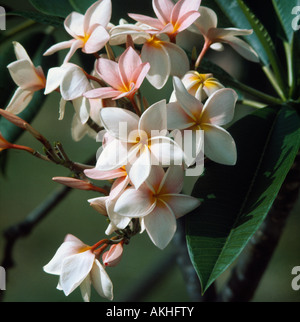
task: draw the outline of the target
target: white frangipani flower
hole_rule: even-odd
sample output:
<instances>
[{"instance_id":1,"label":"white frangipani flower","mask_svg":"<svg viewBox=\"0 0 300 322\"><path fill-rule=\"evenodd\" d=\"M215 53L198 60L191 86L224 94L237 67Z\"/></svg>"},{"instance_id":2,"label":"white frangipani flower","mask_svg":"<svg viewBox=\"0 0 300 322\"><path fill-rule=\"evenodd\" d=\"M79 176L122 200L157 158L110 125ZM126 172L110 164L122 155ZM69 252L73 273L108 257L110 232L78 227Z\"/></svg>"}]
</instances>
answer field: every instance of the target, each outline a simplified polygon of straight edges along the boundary
<instances>
[{"instance_id":1,"label":"white frangipani flower","mask_svg":"<svg viewBox=\"0 0 300 322\"><path fill-rule=\"evenodd\" d=\"M101 115L102 123L109 135L113 138L110 142L106 144L96 163L96 168L103 171L114 170L126 165L128 168L128 174L133 185L137 188L146 180L150 173L152 164L170 165L173 161L176 164L182 164L183 152L181 148L171 139L167 135L167 113L165 99L152 105L144 112L140 118L135 114L129 111L119 108L105 108L101 110Z\"/></svg>"},{"instance_id":2,"label":"white frangipani flower","mask_svg":"<svg viewBox=\"0 0 300 322\"><path fill-rule=\"evenodd\" d=\"M21 44L17 42L13 42L14 49L17 59L17 60L9 64L7 67L12 78L18 87L6 108L6 110L14 114L18 114L22 112L27 106L30 102L35 92L44 88L45 88L46 80L41 66L35 67L32 62L26 51Z\"/></svg>"},{"instance_id":3,"label":"white frangipani flower","mask_svg":"<svg viewBox=\"0 0 300 322\"><path fill-rule=\"evenodd\" d=\"M73 38L73 39L56 44L50 47L43 55L50 55L62 49L71 48L65 58L64 63L67 63L75 53L77 49L82 48L83 53L91 54L97 52L105 46L109 39L109 34L106 29L110 21L112 8L111 4L111 0L99 0L89 7L84 15L73 11L64 21L64 26L66 30Z\"/></svg>"},{"instance_id":4,"label":"white frangipani flower","mask_svg":"<svg viewBox=\"0 0 300 322\"><path fill-rule=\"evenodd\" d=\"M111 281L103 266L96 257L97 252L94 248L83 243L77 238L75 236L68 234L65 239L50 262L44 266L44 271L47 273L60 276L59 280L58 289L62 289L66 296L67 296L75 290L79 285L81 290L82 296L85 301L89 301L91 293L91 283L100 296L104 297L110 300L113 300L113 286Z\"/></svg>"},{"instance_id":5,"label":"white frangipani flower","mask_svg":"<svg viewBox=\"0 0 300 322\"><path fill-rule=\"evenodd\" d=\"M200 205L200 201L196 198L186 195L180 194L183 186L184 174L184 169L180 166L170 166L166 173L163 168L159 166L152 166L151 171L145 183L137 190L133 188L127 188L118 199L113 210L121 216L136 218L141 218L142 223L153 243L158 247L162 249L166 247L173 237L177 227L176 220L182 216L192 211Z\"/></svg>"}]
</instances>

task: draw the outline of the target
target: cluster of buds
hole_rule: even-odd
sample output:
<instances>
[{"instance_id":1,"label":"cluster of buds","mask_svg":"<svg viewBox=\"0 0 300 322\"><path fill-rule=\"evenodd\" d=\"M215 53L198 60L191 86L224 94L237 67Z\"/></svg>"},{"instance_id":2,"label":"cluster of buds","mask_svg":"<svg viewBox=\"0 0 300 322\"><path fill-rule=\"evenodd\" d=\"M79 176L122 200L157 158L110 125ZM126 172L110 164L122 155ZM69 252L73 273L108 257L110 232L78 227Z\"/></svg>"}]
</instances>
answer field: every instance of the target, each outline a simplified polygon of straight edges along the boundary
<instances>
[{"instance_id":1,"label":"cluster of buds","mask_svg":"<svg viewBox=\"0 0 300 322\"><path fill-rule=\"evenodd\" d=\"M122 19L119 25L110 24L112 9L111 0L98 0L83 14L73 12L65 19L64 27L72 39L54 45L43 54L50 55L62 49L70 48L62 65L50 69L45 79L41 67L35 68L21 44L14 43L18 61L9 65L9 71L19 87L6 110L18 114L27 106L34 91L43 89L46 95L56 91L61 94L59 120L63 118L67 100L73 104L75 113L72 124L72 136L78 142L86 133L102 143L97 155L97 161L94 167L81 167L81 174L74 178L54 177L54 181L77 189L98 191L102 196L88 200L91 206L109 219L109 225L105 231L106 235L117 234L110 239L104 239L89 247L72 235L68 235L53 258L44 268L46 272L60 276L58 288L68 295L79 286L84 300L90 300L90 285L92 284L100 295L112 301L114 288L105 268L115 266L121 261L124 246L135 235L145 231L156 246L163 249L171 242L176 230L176 220L189 213L201 204L198 199L182 193L184 179L192 168L207 159L226 165L235 165L237 158L235 142L223 126L232 121L238 95L231 88L226 88L211 74L200 74L197 70L203 57L209 48L220 50L226 42L247 59L258 62L257 55L251 47L236 36L249 35L253 31L230 28L224 29L217 28L217 16L211 9L200 6L202 0L180 0L175 4L170 0L153 0L153 8L157 18L136 14L128 15L137 22L132 24ZM163 88L171 76L173 80L173 92L168 100L161 100L149 106L147 98L142 97L140 89L146 78L155 89ZM194 63L190 61L178 38L186 32L192 32L203 36L204 46ZM94 70L89 73L79 66L69 62L78 49L95 57ZM97 187L90 180L108 181L112 185L107 189ZM0 150L15 147L0 136ZM125 49L118 58L114 55L113 46L120 46ZM192 174L200 177L204 165Z\"/></svg>"}]
</instances>

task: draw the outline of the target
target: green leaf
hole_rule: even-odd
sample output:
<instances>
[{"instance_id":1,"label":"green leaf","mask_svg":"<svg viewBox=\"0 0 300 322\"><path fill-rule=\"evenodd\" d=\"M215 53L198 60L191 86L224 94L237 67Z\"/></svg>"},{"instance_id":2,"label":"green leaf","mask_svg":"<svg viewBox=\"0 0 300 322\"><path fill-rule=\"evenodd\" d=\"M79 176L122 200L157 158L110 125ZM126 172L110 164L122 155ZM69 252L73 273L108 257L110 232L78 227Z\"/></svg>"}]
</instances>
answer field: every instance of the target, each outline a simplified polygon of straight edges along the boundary
<instances>
[{"instance_id":1,"label":"green leaf","mask_svg":"<svg viewBox=\"0 0 300 322\"><path fill-rule=\"evenodd\" d=\"M84 14L89 7L94 3L97 1L95 0L69 0L70 3L76 11L80 12L80 13Z\"/></svg>"},{"instance_id":2,"label":"green leaf","mask_svg":"<svg viewBox=\"0 0 300 322\"><path fill-rule=\"evenodd\" d=\"M29 0L30 3L39 11L45 14L64 18L68 15L74 10L68 0Z\"/></svg>"},{"instance_id":3,"label":"green leaf","mask_svg":"<svg viewBox=\"0 0 300 322\"><path fill-rule=\"evenodd\" d=\"M298 6L300 7L300 0L272 0L273 4L278 16L283 28L285 32L286 37L289 43L291 43L293 36L293 35L296 30L293 29L293 21L295 18L295 25L299 19L298 19L296 14L300 15L300 9L299 7L298 13L292 13L293 9Z\"/></svg>"},{"instance_id":4,"label":"green leaf","mask_svg":"<svg viewBox=\"0 0 300 322\"><path fill-rule=\"evenodd\" d=\"M187 217L187 240L190 256L202 284L203 292L229 267L241 252L249 240L259 227L267 214L288 172L292 165L300 145L300 120L295 110L289 107L283 106L279 108L272 107L259 110L252 114L245 117L234 124L229 130L236 142L238 154L238 163L234 166L225 166L210 162L206 165L204 175L200 177L195 186L192 195L202 200L202 205Z\"/></svg>"},{"instance_id":5,"label":"green leaf","mask_svg":"<svg viewBox=\"0 0 300 322\"><path fill-rule=\"evenodd\" d=\"M58 27L62 27L63 25L63 18L54 16L50 16L39 12L19 11L12 11L6 14L9 15L14 15L23 17L48 26Z\"/></svg>"}]
</instances>

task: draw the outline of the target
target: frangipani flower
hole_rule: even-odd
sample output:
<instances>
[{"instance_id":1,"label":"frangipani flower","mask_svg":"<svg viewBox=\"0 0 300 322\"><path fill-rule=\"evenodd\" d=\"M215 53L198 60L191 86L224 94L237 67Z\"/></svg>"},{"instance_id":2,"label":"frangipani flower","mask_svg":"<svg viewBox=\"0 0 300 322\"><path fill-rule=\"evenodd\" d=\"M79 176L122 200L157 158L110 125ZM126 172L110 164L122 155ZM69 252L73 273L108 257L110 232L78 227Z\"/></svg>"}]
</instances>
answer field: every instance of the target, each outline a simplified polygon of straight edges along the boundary
<instances>
[{"instance_id":1,"label":"frangipani flower","mask_svg":"<svg viewBox=\"0 0 300 322\"><path fill-rule=\"evenodd\" d=\"M108 87L96 88L84 94L86 98L109 98L118 99L125 97L132 99L134 95L141 85L150 68L149 63L143 63L140 57L132 47L128 47L120 57L118 63L104 58L97 59L96 71L105 82L112 87Z\"/></svg>"},{"instance_id":2,"label":"frangipani flower","mask_svg":"<svg viewBox=\"0 0 300 322\"><path fill-rule=\"evenodd\" d=\"M158 32L167 34L171 39L171 40L175 40L176 35L190 26L200 15L198 11L201 1L202 0L180 0L175 4L170 0L153 0L152 3L157 18L154 18L138 14L128 14L131 18L141 23L148 25L154 29L149 32L154 33L158 33Z\"/></svg>"},{"instance_id":3,"label":"frangipani flower","mask_svg":"<svg viewBox=\"0 0 300 322\"><path fill-rule=\"evenodd\" d=\"M97 252L94 246L89 246L83 243L77 238L75 236L68 234L65 239L50 262L44 266L44 272L60 276L59 280L58 289L63 290L66 296L73 292L79 285L80 287L82 296L85 301L89 301L91 292L91 283L100 295L101 296L111 300L113 299L113 286L111 281L104 268L96 257Z\"/></svg>"},{"instance_id":4,"label":"frangipani flower","mask_svg":"<svg viewBox=\"0 0 300 322\"><path fill-rule=\"evenodd\" d=\"M212 9L205 7L200 7L199 11L201 15L194 23L191 29L197 32L202 34L205 40L204 49L203 53L209 48L222 51L223 47L221 43L227 43L236 51L242 56L246 59L255 62L259 62L258 56L254 49L244 41L236 36L243 36L252 34L252 30L241 29L235 28L217 28L217 24L218 22L216 13Z\"/></svg>"},{"instance_id":5,"label":"frangipani flower","mask_svg":"<svg viewBox=\"0 0 300 322\"><path fill-rule=\"evenodd\" d=\"M235 105L237 100L237 95L235 91L231 89L221 89L213 93L207 100L204 105L192 95L188 93L181 80L175 77L173 82L177 101L167 104L168 122L168 128L182 130L185 136L185 130L195 131L200 130L204 131L204 154L213 161L226 165L233 165L236 163L237 155L235 143L231 135L224 129L221 126L230 122L233 118ZM202 146L202 142L198 141L196 135L195 144L197 148Z\"/></svg>"},{"instance_id":6,"label":"frangipani flower","mask_svg":"<svg viewBox=\"0 0 300 322\"><path fill-rule=\"evenodd\" d=\"M103 48L109 39L109 35L106 29L111 17L112 9L111 0L99 0L89 7L84 15L73 11L69 16L67 16L64 22L64 26L66 30L73 38L73 39L56 44L49 48L43 55L50 55L62 49L71 48L65 58L64 63L68 62L74 54L77 49L82 48L83 53L91 54L96 52Z\"/></svg>"},{"instance_id":7,"label":"frangipani flower","mask_svg":"<svg viewBox=\"0 0 300 322\"><path fill-rule=\"evenodd\" d=\"M35 67L32 62L26 51L21 44L17 42L13 42L14 49L17 59L17 60L9 64L7 67L13 80L18 87L5 110L7 110L15 114L21 113L27 106L30 102L35 92L44 88L45 88L46 80L41 66Z\"/></svg>"},{"instance_id":8,"label":"frangipani flower","mask_svg":"<svg viewBox=\"0 0 300 322\"><path fill-rule=\"evenodd\" d=\"M215 78L214 78L212 74L201 74L196 71L190 71L185 74L183 78L181 79L188 92L199 100L202 101L213 94L216 91L225 87ZM176 101L175 91L173 92L170 99L170 102Z\"/></svg>"},{"instance_id":9,"label":"frangipani flower","mask_svg":"<svg viewBox=\"0 0 300 322\"><path fill-rule=\"evenodd\" d=\"M155 245L162 249L166 247L173 237L177 226L176 219L190 212L200 205L200 201L193 197L186 195L180 194L183 185L184 175L184 169L180 166L170 166L166 173L161 166L153 166L146 182L137 190L133 188L127 188L118 199L114 209L119 215L134 218L141 218L144 226L150 238Z\"/></svg>"},{"instance_id":10,"label":"frangipani flower","mask_svg":"<svg viewBox=\"0 0 300 322\"><path fill-rule=\"evenodd\" d=\"M111 246L109 250L102 255L103 264L106 266L113 267L118 265L121 260L123 253L123 243L121 242L122 243L115 244Z\"/></svg>"},{"instance_id":11,"label":"frangipani flower","mask_svg":"<svg viewBox=\"0 0 300 322\"><path fill-rule=\"evenodd\" d=\"M125 165L128 167L128 174L131 181L137 189L149 176L152 164L170 165L173 161L176 164L182 164L183 153L180 147L171 139L167 135L167 119L166 102L163 100L152 105L144 112L140 118L135 114L129 111L119 108L106 108L101 110L102 124L110 136L114 139L105 145L104 148L97 161L96 168L103 171L113 170Z\"/></svg>"},{"instance_id":12,"label":"frangipani flower","mask_svg":"<svg viewBox=\"0 0 300 322\"><path fill-rule=\"evenodd\" d=\"M144 63L146 62L150 63L150 69L146 77L150 84L156 88L159 89L163 88L167 81L170 75L173 76L183 77L185 73L189 70L189 60L184 50L175 44L170 42L167 36L162 34L154 35L149 32L149 27L144 25L136 24L138 25L125 24L111 28L111 44L118 45L126 42L126 36L131 35L135 44L143 44L141 52L141 58Z\"/></svg>"}]
</instances>

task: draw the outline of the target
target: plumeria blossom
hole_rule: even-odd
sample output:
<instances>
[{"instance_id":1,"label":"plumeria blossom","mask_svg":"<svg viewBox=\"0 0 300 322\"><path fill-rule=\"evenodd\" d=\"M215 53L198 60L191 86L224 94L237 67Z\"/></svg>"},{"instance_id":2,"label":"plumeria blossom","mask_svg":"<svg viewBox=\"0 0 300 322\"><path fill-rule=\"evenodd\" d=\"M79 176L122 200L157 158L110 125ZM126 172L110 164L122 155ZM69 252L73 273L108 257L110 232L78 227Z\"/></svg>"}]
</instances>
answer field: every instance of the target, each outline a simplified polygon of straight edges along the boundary
<instances>
[{"instance_id":1,"label":"plumeria blossom","mask_svg":"<svg viewBox=\"0 0 300 322\"><path fill-rule=\"evenodd\" d=\"M65 20L64 23L65 30L73 37L73 39L56 44L50 47L43 55L50 55L60 50L70 48L68 53L65 58L64 63L68 62L75 53L77 49L82 48L83 53L91 54L97 52L103 48L110 38L107 29L111 16L112 7L111 4L111 0L99 0L87 9L85 15L73 11Z\"/></svg>"},{"instance_id":2,"label":"plumeria blossom","mask_svg":"<svg viewBox=\"0 0 300 322\"><path fill-rule=\"evenodd\" d=\"M119 243L111 246L109 250L102 255L103 264L106 266L113 267L118 265L122 258L123 252L123 243Z\"/></svg>"},{"instance_id":3,"label":"plumeria blossom","mask_svg":"<svg viewBox=\"0 0 300 322\"><path fill-rule=\"evenodd\" d=\"M96 168L103 171L113 170L125 165L128 167L128 174L131 181L137 189L149 176L152 164L170 165L173 161L176 164L182 164L183 153L179 145L167 136L167 118L166 101L162 100L152 105L144 112L140 118L135 114L129 111L119 108L106 108L101 110L101 117L103 126L113 139L105 146L96 163Z\"/></svg>"},{"instance_id":4,"label":"plumeria blossom","mask_svg":"<svg viewBox=\"0 0 300 322\"><path fill-rule=\"evenodd\" d=\"M175 4L170 0L153 0L152 2L153 8L157 18L153 18L151 17L138 14L129 14L130 17L135 20L146 25L148 25L153 28L150 32L156 34L159 32L167 34L172 40L175 40L176 35L190 26L200 15L198 11L201 1L202 0L180 0Z\"/></svg>"},{"instance_id":5,"label":"plumeria blossom","mask_svg":"<svg viewBox=\"0 0 300 322\"><path fill-rule=\"evenodd\" d=\"M169 76L174 76L183 77L185 73L189 70L189 60L184 50L175 44L170 42L168 37L163 34L150 34L148 25L142 25L138 23L134 25L130 24L122 24L111 29L110 34L111 34L110 45L119 45L125 43L127 35L131 35L135 44L139 45L143 44L141 51L141 61L150 63L150 69L146 76L151 85L158 89L164 88Z\"/></svg>"},{"instance_id":6,"label":"plumeria blossom","mask_svg":"<svg viewBox=\"0 0 300 322\"><path fill-rule=\"evenodd\" d=\"M143 63L140 57L132 47L128 47L120 57L118 63L104 58L98 59L96 66L96 71L105 82L112 87L103 87L94 89L85 93L84 96L88 98L109 98L118 99L125 97L132 99L136 92L138 90L150 68L149 63Z\"/></svg>"},{"instance_id":7,"label":"plumeria blossom","mask_svg":"<svg viewBox=\"0 0 300 322\"><path fill-rule=\"evenodd\" d=\"M190 72L186 73L182 79L182 81L187 90L191 95L195 96L198 100L203 101L213 94L216 91L220 89L225 88L224 87L217 79L213 77L213 74L201 74L196 71L188 71ZM173 92L171 96L170 101L172 101L176 100L175 92Z\"/></svg>"},{"instance_id":8,"label":"plumeria blossom","mask_svg":"<svg viewBox=\"0 0 300 322\"><path fill-rule=\"evenodd\" d=\"M141 218L144 226L150 238L155 245L161 249L165 248L173 237L177 227L176 220L196 208L200 205L200 201L196 198L186 195L180 194L183 186L184 174L184 169L180 166L172 166L165 172L163 168L159 166L152 166L150 174L144 184L137 190L134 188L127 188L118 199L115 205L115 212L122 216L136 218Z\"/></svg>"},{"instance_id":9,"label":"plumeria blossom","mask_svg":"<svg viewBox=\"0 0 300 322\"><path fill-rule=\"evenodd\" d=\"M109 235L117 229L117 226L123 230L129 223L131 219L120 216L114 212L114 206L117 199L127 187L130 183L130 179L128 175L125 167L121 167L121 168L109 171L99 171L97 168L87 169L84 172L87 177L96 180L115 180L111 188L109 196L99 197L87 200L93 208L100 213L109 217L110 223L106 231L106 234Z\"/></svg>"},{"instance_id":10,"label":"plumeria blossom","mask_svg":"<svg viewBox=\"0 0 300 322\"><path fill-rule=\"evenodd\" d=\"M221 89L213 93L206 101L204 105L187 91L182 82L179 78L174 77L173 83L177 102L172 102L167 105L168 121L168 128L182 130L183 136L188 133L183 130L190 130L193 132L200 130L204 131L204 154L213 161L226 165L233 165L236 163L237 155L235 143L231 135L224 129L221 126L230 122L233 118L235 105L237 100L237 95L235 91L231 89ZM199 138L195 135L195 143L197 154L203 145Z\"/></svg>"},{"instance_id":11,"label":"plumeria blossom","mask_svg":"<svg viewBox=\"0 0 300 322\"><path fill-rule=\"evenodd\" d=\"M92 246L87 245L74 236L69 234L59 248L54 256L48 264L44 266L44 271L50 274L59 275L59 280L58 289L62 289L66 296L67 296L75 290L79 285L82 296L85 301L89 301L91 292L91 283L100 296L104 297L110 300L113 300L113 286L109 277L104 268L97 258L97 250Z\"/></svg>"},{"instance_id":12,"label":"plumeria blossom","mask_svg":"<svg viewBox=\"0 0 300 322\"><path fill-rule=\"evenodd\" d=\"M217 50L222 50L224 46L220 43L224 43L228 44L236 51L247 60L255 62L260 62L257 54L251 46L241 39L236 36L244 36L252 34L253 30L233 28L217 28L218 19L216 13L212 9L205 7L199 7L200 17L196 20L191 28L194 31L202 34L205 40L204 49L203 53L209 48Z\"/></svg>"},{"instance_id":13,"label":"plumeria blossom","mask_svg":"<svg viewBox=\"0 0 300 322\"><path fill-rule=\"evenodd\" d=\"M34 66L32 61L24 48L21 44L17 42L13 42L14 49L17 60L9 64L7 67L12 78L18 87L5 110L7 110L15 114L19 114L27 107L31 100L35 92L45 88L46 80L42 69L40 66L36 67Z\"/></svg>"}]
</instances>

